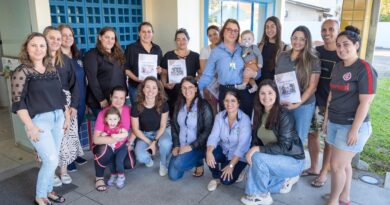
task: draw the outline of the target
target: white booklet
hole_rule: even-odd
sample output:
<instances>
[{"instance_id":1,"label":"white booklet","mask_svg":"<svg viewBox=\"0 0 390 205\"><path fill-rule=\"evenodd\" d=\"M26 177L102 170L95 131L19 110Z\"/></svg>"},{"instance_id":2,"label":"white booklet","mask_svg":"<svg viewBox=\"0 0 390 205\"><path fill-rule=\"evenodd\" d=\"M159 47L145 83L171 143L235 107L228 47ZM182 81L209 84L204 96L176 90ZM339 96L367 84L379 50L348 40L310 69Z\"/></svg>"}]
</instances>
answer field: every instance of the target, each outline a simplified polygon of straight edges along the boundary
<instances>
[{"instance_id":1,"label":"white booklet","mask_svg":"<svg viewBox=\"0 0 390 205\"><path fill-rule=\"evenodd\" d=\"M140 80L144 80L145 78L149 76L153 76L157 78L157 61L158 57L157 55L147 54L139 54L138 59L138 77Z\"/></svg>"},{"instance_id":2,"label":"white booklet","mask_svg":"<svg viewBox=\"0 0 390 205\"><path fill-rule=\"evenodd\" d=\"M169 83L180 83L183 78L187 76L187 74L186 63L184 59L180 59L176 60L168 60L168 73Z\"/></svg>"},{"instance_id":3,"label":"white booklet","mask_svg":"<svg viewBox=\"0 0 390 205\"><path fill-rule=\"evenodd\" d=\"M291 103L297 103L301 102L301 95L295 71L290 71L292 72L288 72L275 75L275 81L277 85L280 97L280 102L282 103L286 102Z\"/></svg>"}]
</instances>

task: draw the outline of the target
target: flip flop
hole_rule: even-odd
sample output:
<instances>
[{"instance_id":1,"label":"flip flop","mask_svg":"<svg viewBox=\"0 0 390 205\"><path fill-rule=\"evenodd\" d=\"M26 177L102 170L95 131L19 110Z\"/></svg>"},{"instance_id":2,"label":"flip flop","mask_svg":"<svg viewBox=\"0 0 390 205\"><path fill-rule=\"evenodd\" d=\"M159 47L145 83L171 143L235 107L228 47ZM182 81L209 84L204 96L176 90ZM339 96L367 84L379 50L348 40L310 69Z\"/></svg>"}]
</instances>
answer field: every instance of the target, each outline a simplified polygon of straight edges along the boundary
<instances>
[{"instance_id":1,"label":"flip flop","mask_svg":"<svg viewBox=\"0 0 390 205\"><path fill-rule=\"evenodd\" d=\"M311 186L316 187L314 188L319 188L323 186L324 186L327 180L326 178L325 181L321 181L317 178L315 179L311 182Z\"/></svg>"},{"instance_id":2,"label":"flip flop","mask_svg":"<svg viewBox=\"0 0 390 205\"><path fill-rule=\"evenodd\" d=\"M312 172L311 172L308 170L304 170L301 174L300 176L302 177L309 176L317 176L320 174Z\"/></svg>"},{"instance_id":3,"label":"flip flop","mask_svg":"<svg viewBox=\"0 0 390 205\"><path fill-rule=\"evenodd\" d=\"M65 198L62 196L54 192L51 192L50 195L47 196L47 198L51 201L55 203L63 203L65 202Z\"/></svg>"},{"instance_id":4,"label":"flip flop","mask_svg":"<svg viewBox=\"0 0 390 205\"><path fill-rule=\"evenodd\" d=\"M350 201L346 202L345 202L341 200L339 200L339 205L349 205L352 203Z\"/></svg>"}]
</instances>

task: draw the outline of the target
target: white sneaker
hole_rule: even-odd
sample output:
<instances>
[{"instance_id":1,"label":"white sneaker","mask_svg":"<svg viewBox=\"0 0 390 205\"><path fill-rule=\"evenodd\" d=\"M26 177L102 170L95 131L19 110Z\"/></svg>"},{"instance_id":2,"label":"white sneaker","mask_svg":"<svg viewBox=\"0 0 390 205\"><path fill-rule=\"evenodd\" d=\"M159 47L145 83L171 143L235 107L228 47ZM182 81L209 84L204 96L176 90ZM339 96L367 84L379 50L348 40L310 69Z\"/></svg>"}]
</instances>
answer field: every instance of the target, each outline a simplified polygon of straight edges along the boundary
<instances>
[{"instance_id":1,"label":"white sneaker","mask_svg":"<svg viewBox=\"0 0 390 205\"><path fill-rule=\"evenodd\" d=\"M56 187L62 186L62 182L60 178L55 174L54 177L53 186Z\"/></svg>"},{"instance_id":2,"label":"white sneaker","mask_svg":"<svg viewBox=\"0 0 390 205\"><path fill-rule=\"evenodd\" d=\"M70 184L72 181L72 177L71 179L70 175L66 174L62 174L64 175L61 175L61 180L63 184Z\"/></svg>"},{"instance_id":3,"label":"white sneaker","mask_svg":"<svg viewBox=\"0 0 390 205\"><path fill-rule=\"evenodd\" d=\"M167 175L168 174L168 170L166 166L161 164L160 162L160 166L159 173L161 177L162 175L162 177Z\"/></svg>"},{"instance_id":4,"label":"white sneaker","mask_svg":"<svg viewBox=\"0 0 390 205\"><path fill-rule=\"evenodd\" d=\"M297 183L300 177L299 175L291 178L287 178L280 191L280 193L284 193L282 194L288 193L290 192L294 184Z\"/></svg>"},{"instance_id":5,"label":"white sneaker","mask_svg":"<svg viewBox=\"0 0 390 205\"><path fill-rule=\"evenodd\" d=\"M217 186L220 184L220 180L218 179L214 179L210 181L207 187L208 191L212 191L216 190Z\"/></svg>"},{"instance_id":6,"label":"white sneaker","mask_svg":"<svg viewBox=\"0 0 390 205\"><path fill-rule=\"evenodd\" d=\"M149 163L145 163L145 166L149 168L152 167L153 167L154 163L153 160L149 160L151 161Z\"/></svg>"},{"instance_id":7,"label":"white sneaker","mask_svg":"<svg viewBox=\"0 0 390 205\"><path fill-rule=\"evenodd\" d=\"M242 197L241 198L241 202L246 205L271 205L273 202L273 200L269 192L265 195L246 195Z\"/></svg>"}]
</instances>

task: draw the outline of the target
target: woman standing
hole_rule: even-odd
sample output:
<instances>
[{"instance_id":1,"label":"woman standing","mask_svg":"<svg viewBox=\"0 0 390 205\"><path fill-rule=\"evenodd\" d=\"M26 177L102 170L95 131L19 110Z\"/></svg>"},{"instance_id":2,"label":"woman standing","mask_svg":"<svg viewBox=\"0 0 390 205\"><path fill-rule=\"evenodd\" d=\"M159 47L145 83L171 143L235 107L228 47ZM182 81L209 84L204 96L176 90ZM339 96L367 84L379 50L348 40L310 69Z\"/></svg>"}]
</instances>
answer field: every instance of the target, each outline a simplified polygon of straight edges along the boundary
<instances>
[{"instance_id":1,"label":"woman standing","mask_svg":"<svg viewBox=\"0 0 390 205\"><path fill-rule=\"evenodd\" d=\"M96 117L101 110L109 105L110 93L113 88L117 86L127 87L126 84L126 76L123 67L125 60L123 53L114 29L110 27L103 27L99 33L96 47L87 52L84 59L84 65L88 83L88 88L87 103Z\"/></svg>"},{"instance_id":2,"label":"woman standing","mask_svg":"<svg viewBox=\"0 0 390 205\"><path fill-rule=\"evenodd\" d=\"M210 56L207 61L206 67L199 81L199 87L202 92L212 81L215 75L217 73L219 86L219 106L221 111L225 109L223 101L226 92L230 90L235 91L241 99L240 107L244 113L250 116L252 112L253 95L248 92L249 85L246 90L237 90L234 85L239 85L242 83L243 75L248 75L249 78L255 78L257 74L249 69L244 72L244 62L241 56L242 50L238 42L240 30L238 22L233 19L228 19L221 30L220 37L221 41L211 52Z\"/></svg>"},{"instance_id":3,"label":"woman standing","mask_svg":"<svg viewBox=\"0 0 390 205\"><path fill-rule=\"evenodd\" d=\"M61 50L62 36L59 30L54 27L50 26L46 27L43 33L48 41L50 55L51 55L53 64L56 68L58 70L63 90L66 96L67 103L70 108L70 114L71 118L69 130L65 134L61 146L59 163L60 171L60 179L55 174L54 186L59 186L63 183L65 184L69 184L73 181L70 176L67 172L67 166L75 160L77 156L81 156L84 154L80 144L78 133L77 115L77 111L79 98L79 89L76 81L75 70L71 61L68 57L62 54Z\"/></svg>"},{"instance_id":4,"label":"woman standing","mask_svg":"<svg viewBox=\"0 0 390 205\"><path fill-rule=\"evenodd\" d=\"M65 24L60 24L58 29L61 33L62 37L61 50L63 54L70 58L72 63L75 70L76 81L78 88L79 92L79 96L77 112L77 118L78 132L80 131L80 127L83 122L86 108L86 83L85 72L83 67L82 58L81 54L76 45L74 41L74 31L70 26ZM87 162L83 157L77 156L75 161L68 165L68 172L76 171L77 169L75 162L81 165Z\"/></svg>"},{"instance_id":5,"label":"woman standing","mask_svg":"<svg viewBox=\"0 0 390 205\"><path fill-rule=\"evenodd\" d=\"M293 30L291 37L292 49L286 52L282 52L278 58L275 70L275 73L278 74L295 71L299 86L301 95L301 103L291 103L281 102L293 115L295 122L295 128L303 144L304 144L307 138L312 118L315 108L315 96L314 94L318 83L321 70L319 61L312 47L311 33L306 26L300 26Z\"/></svg>"},{"instance_id":6,"label":"woman standing","mask_svg":"<svg viewBox=\"0 0 390 205\"><path fill-rule=\"evenodd\" d=\"M154 163L150 155L155 155L158 143L160 154L160 167L159 172L160 176L165 176L168 172L167 165L168 167L168 158L170 154L172 146L172 137L166 130L169 108L166 99L164 89L160 81L158 81L155 77L149 76L138 86L136 106L132 108L131 116L132 130L138 139L136 143L135 150L136 157L138 161L148 167L152 167Z\"/></svg>"},{"instance_id":7,"label":"woman standing","mask_svg":"<svg viewBox=\"0 0 390 205\"><path fill-rule=\"evenodd\" d=\"M239 109L240 101L237 93L233 91L227 91L223 99L226 110L219 112L216 116L212 131L208 139L207 144L206 160L210 170L214 179L210 181L207 187L209 191L214 191L220 183L227 185L233 184L238 178L240 174L247 164L245 160L245 153L249 150L251 139L251 124L250 119L244 112Z\"/></svg>"},{"instance_id":8,"label":"woman standing","mask_svg":"<svg viewBox=\"0 0 390 205\"><path fill-rule=\"evenodd\" d=\"M287 110L283 109L279 102L279 94L275 83L269 79L265 79L259 85L259 90L254 102L254 112L253 125L254 129L252 133L252 147L245 156L250 165L245 192L247 195L241 198L242 203L247 204L272 204L273 200L270 193L288 193L294 184L298 181L300 172L303 170L305 161L304 149L301 141L294 128L294 119Z\"/></svg>"},{"instance_id":9,"label":"woman standing","mask_svg":"<svg viewBox=\"0 0 390 205\"><path fill-rule=\"evenodd\" d=\"M124 173L125 165L124 161L127 154L129 155L130 164L130 168L133 168L135 163L133 157L130 153L126 143L128 140L130 145L134 145L134 139L133 137L127 140L131 125L130 115L131 111L129 107L125 105L125 101L127 93L127 88L120 86L115 86L111 92L110 97L111 106L105 108L99 113L95 123L95 128L93 138L94 145L93 149L95 164L95 187L97 191L101 192L107 189L104 179L104 172L106 167L109 166L111 173L110 179L106 182L109 186L116 185L119 189L123 188L125 184L125 177ZM109 127L105 122L105 116L107 112L112 106L120 112L120 128L124 129L127 132L117 133L107 133L107 128L109 131ZM111 145L115 144L115 146Z\"/></svg>"},{"instance_id":10,"label":"woman standing","mask_svg":"<svg viewBox=\"0 0 390 205\"><path fill-rule=\"evenodd\" d=\"M137 89L138 85L143 81L138 78L138 64L140 54L157 55L157 72L161 74L161 70L160 65L162 58L162 51L160 47L156 44L152 42L154 32L152 24L148 22L143 22L138 26L138 31L139 39L135 42L127 46L125 53L126 62L125 64L126 74L129 78L128 82L129 84L129 92L130 100L133 106L135 106L137 93Z\"/></svg>"},{"instance_id":11,"label":"woman standing","mask_svg":"<svg viewBox=\"0 0 390 205\"><path fill-rule=\"evenodd\" d=\"M185 171L196 167L193 176L198 177L202 176L204 172L203 166L204 152L205 152L207 139L212 129L213 117L212 109L208 103L200 97L197 82L193 77L190 76L183 78L180 84L181 90L176 104L171 126L173 143L172 157L169 164L168 175L171 180L177 180L183 177Z\"/></svg>"},{"instance_id":12,"label":"woman standing","mask_svg":"<svg viewBox=\"0 0 390 205\"><path fill-rule=\"evenodd\" d=\"M186 29L181 28L176 31L175 35L176 49L171 51L167 52L162 59L161 66L164 70L162 76L162 82L165 88L165 90L168 96L168 102L171 119L172 117L175 105L177 101L180 90L180 85L177 83L169 83L168 68L168 60L181 60L179 59L185 60L187 76L195 77L200 67L199 62L199 54L188 49L188 43L190 39L189 35Z\"/></svg>"},{"instance_id":13,"label":"woman standing","mask_svg":"<svg viewBox=\"0 0 390 205\"><path fill-rule=\"evenodd\" d=\"M266 19L264 26L264 30L263 34L262 39L259 44L259 48L262 54L264 66L261 70L261 77L257 80L257 84L258 83L265 79L269 79L274 80L275 70L275 65L277 56L283 51L287 51L288 47L281 39L281 34L282 30L280 21L276 16L272 16Z\"/></svg>"},{"instance_id":14,"label":"woman standing","mask_svg":"<svg viewBox=\"0 0 390 205\"><path fill-rule=\"evenodd\" d=\"M205 68L207 60L209 57L212 49L216 47L220 40L219 35L219 29L216 25L212 25L207 28L207 35L209 40L211 44L201 49L199 58L200 70L199 68L197 79L199 79L203 72ZM204 99L206 99L212 107L214 117L218 112L217 108L218 100L215 96L212 95L208 89L204 89ZM215 77L215 82L217 79L217 77Z\"/></svg>"},{"instance_id":15,"label":"woman standing","mask_svg":"<svg viewBox=\"0 0 390 205\"><path fill-rule=\"evenodd\" d=\"M51 204L49 200L61 203L66 201L63 197L53 192L53 182L55 170L58 165L58 158L62 140L64 133L69 127L70 120L68 108L58 72L52 64L47 42L44 35L37 33L32 33L27 38L23 44L20 54L20 61L22 64L14 71L11 79L12 97L12 111L17 114L25 126L27 136L42 160L42 165L39 172L36 187L36 197L34 203L40 205Z\"/></svg>"},{"instance_id":16,"label":"woman standing","mask_svg":"<svg viewBox=\"0 0 390 205\"><path fill-rule=\"evenodd\" d=\"M327 126L327 135L326 142L331 145L331 169L332 173L330 198L327 205L346 204L350 204L350 193L352 177L352 171L351 162L356 153L363 151L363 147L371 135L372 129L370 119L368 112L376 92L377 78L377 74L370 64L359 58L358 53L360 46L360 30L352 26L347 26L344 31L339 34L336 41L337 53L342 62L338 63L332 71L332 78L330 84L330 93L328 99L328 108L325 114L324 127Z\"/></svg>"}]
</instances>

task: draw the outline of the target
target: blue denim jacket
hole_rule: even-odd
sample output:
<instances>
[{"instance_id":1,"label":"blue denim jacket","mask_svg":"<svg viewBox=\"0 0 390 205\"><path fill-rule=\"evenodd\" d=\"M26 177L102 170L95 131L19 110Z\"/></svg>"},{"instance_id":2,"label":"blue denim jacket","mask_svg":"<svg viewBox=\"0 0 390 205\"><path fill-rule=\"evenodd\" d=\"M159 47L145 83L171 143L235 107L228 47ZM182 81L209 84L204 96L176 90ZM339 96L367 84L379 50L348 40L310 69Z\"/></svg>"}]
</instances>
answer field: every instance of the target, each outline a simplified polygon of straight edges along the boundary
<instances>
[{"instance_id":1,"label":"blue denim jacket","mask_svg":"<svg viewBox=\"0 0 390 205\"><path fill-rule=\"evenodd\" d=\"M228 119L226 110L225 110L218 113L215 119L214 125L211 133L208 139L207 146L211 145L215 148L219 145L221 146L224 154L227 155L228 160L230 160L235 156L240 157L240 161L245 161L245 153L249 150L251 139L251 122L249 117L243 112L239 109L237 120L233 124L232 128L229 127Z\"/></svg>"}]
</instances>

